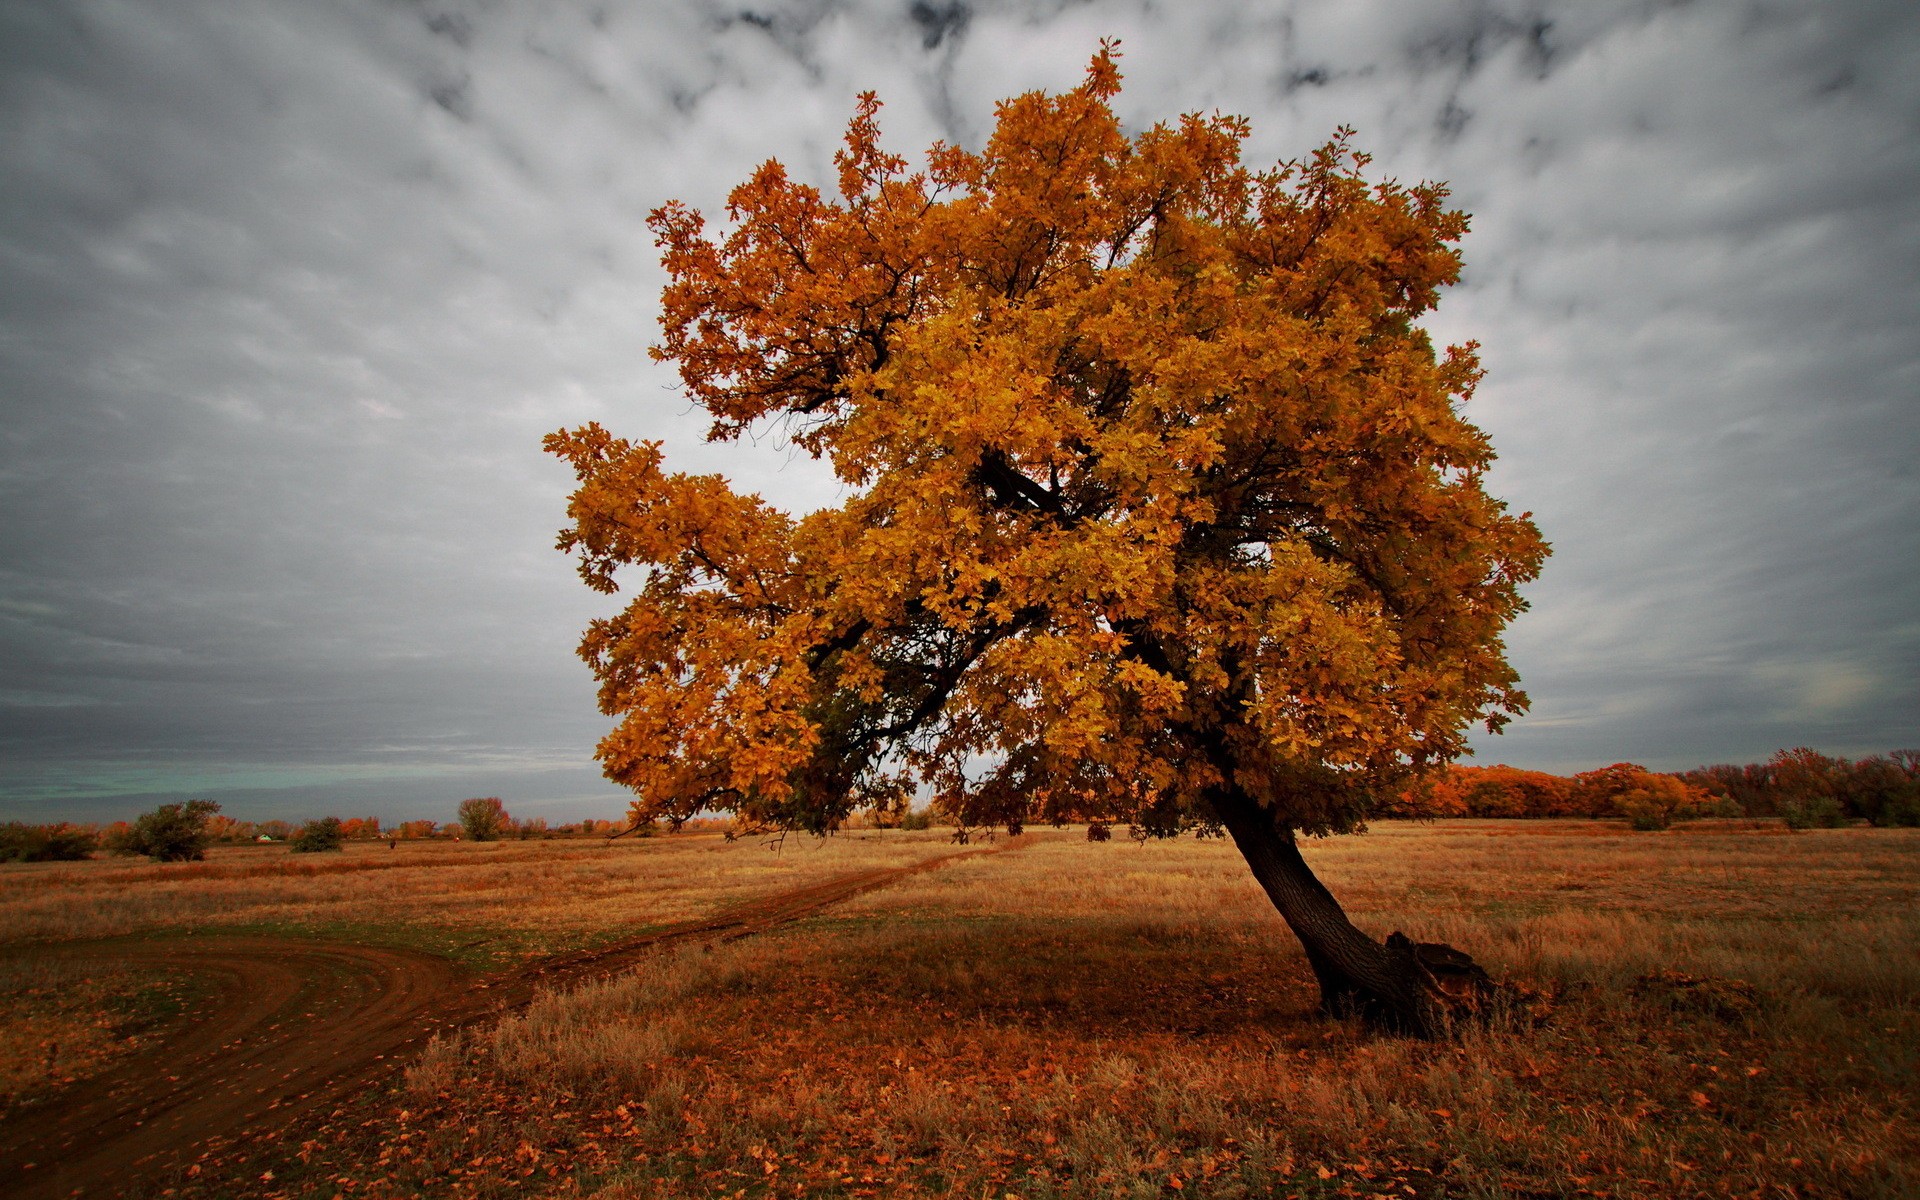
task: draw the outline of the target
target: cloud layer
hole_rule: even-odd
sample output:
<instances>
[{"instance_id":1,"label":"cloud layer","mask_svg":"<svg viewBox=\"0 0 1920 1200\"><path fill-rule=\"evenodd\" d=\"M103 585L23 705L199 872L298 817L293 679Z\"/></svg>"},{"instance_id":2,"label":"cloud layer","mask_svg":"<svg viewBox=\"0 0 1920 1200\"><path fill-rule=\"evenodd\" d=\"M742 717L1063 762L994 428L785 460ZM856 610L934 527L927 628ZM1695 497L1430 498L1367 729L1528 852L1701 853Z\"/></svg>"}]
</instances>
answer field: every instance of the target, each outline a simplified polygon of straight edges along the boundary
<instances>
[{"instance_id":1,"label":"cloud layer","mask_svg":"<svg viewBox=\"0 0 1920 1200\"><path fill-rule=\"evenodd\" d=\"M1135 126L1215 107L1251 117L1256 160L1296 156L1350 123L1385 175L1447 179L1475 218L1466 277L1432 323L1440 338L1481 340L1490 375L1473 406L1502 453L1496 490L1536 516L1557 550L1509 642L1536 705L1481 757L1572 770L1626 757L1673 768L1804 744L1856 754L1920 742L1920 298L1920 30L1903 3L1760 4L805 2L722 5L68 2L0 9L0 751L0 815L121 809L159 794L225 789L257 806L325 807L326 792L432 815L474 789L605 814L620 804L589 763L603 719L571 647L586 619L605 608L550 548L569 480L537 447L544 431L589 420L666 443L677 466L719 471L797 510L832 500L832 481L778 440L711 448L669 374L647 360L661 278L642 219L669 197L718 213L727 189L768 156L822 182L856 91L880 91L889 141L910 153L938 137L978 145L999 97L1072 85L1101 36L1124 39L1122 115Z\"/></svg>"}]
</instances>

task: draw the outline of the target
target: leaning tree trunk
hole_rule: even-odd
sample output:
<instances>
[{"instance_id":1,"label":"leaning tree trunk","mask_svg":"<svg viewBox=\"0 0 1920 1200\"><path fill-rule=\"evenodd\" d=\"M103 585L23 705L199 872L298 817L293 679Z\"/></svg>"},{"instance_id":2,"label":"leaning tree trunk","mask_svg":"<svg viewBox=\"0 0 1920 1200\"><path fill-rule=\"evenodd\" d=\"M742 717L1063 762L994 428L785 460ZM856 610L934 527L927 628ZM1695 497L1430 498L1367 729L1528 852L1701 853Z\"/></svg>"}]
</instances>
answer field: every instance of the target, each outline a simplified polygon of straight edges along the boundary
<instances>
[{"instance_id":1,"label":"leaning tree trunk","mask_svg":"<svg viewBox=\"0 0 1920 1200\"><path fill-rule=\"evenodd\" d=\"M1470 956L1443 944L1415 943L1397 931L1382 944L1354 926L1332 894L1319 881L1301 855L1292 831L1277 825L1268 810L1238 788L1215 794L1214 808L1257 879L1303 947L1321 988L1323 1010L1332 1016L1357 1016L1376 1026L1427 1038L1444 1037L1459 1019L1484 1013L1500 992Z\"/></svg>"}]
</instances>

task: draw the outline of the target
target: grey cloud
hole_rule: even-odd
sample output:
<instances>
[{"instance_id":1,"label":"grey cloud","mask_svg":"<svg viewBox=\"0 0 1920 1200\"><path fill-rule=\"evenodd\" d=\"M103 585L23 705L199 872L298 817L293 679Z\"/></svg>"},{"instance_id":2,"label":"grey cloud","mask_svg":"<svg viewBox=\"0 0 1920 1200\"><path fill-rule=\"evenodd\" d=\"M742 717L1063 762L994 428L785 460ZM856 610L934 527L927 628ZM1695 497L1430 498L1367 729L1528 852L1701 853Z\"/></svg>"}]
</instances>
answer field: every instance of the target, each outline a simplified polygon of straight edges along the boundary
<instances>
[{"instance_id":1,"label":"grey cloud","mask_svg":"<svg viewBox=\"0 0 1920 1200\"><path fill-rule=\"evenodd\" d=\"M799 510L834 499L836 484L777 437L711 448L669 373L646 359L661 278L643 217L675 196L717 215L728 188L769 155L823 186L855 92L877 89L889 142L910 151L938 138L978 145L1002 96L1075 84L1100 36L1122 36L1129 126L1214 107L1251 117L1255 160L1301 154L1346 122L1386 175L1449 179L1475 218L1466 279L1431 324L1440 339L1479 338L1491 374L1472 407L1502 452L1498 488L1538 518L1558 549L1510 641L1536 707L1482 756L1573 769L1624 757L1666 766L1759 755L1802 740L1852 754L1920 742L1917 420L1920 40L1902 5L1852 2L1811 9L1614 3L1236 4L771 0L655 6L24 3L0 11L0 805L131 804L199 785L267 807L391 791L425 806L492 776L611 813L618 796L592 780L591 744L605 726L571 644L604 607L550 547L569 481L536 447L543 431L596 419Z\"/></svg>"},{"instance_id":2,"label":"grey cloud","mask_svg":"<svg viewBox=\"0 0 1920 1200\"><path fill-rule=\"evenodd\" d=\"M908 10L910 16L923 32L922 47L927 50L934 50L950 38L956 38L963 34L971 16L971 10L966 4L953 0L940 4L927 3L923 0L915 0Z\"/></svg>"}]
</instances>

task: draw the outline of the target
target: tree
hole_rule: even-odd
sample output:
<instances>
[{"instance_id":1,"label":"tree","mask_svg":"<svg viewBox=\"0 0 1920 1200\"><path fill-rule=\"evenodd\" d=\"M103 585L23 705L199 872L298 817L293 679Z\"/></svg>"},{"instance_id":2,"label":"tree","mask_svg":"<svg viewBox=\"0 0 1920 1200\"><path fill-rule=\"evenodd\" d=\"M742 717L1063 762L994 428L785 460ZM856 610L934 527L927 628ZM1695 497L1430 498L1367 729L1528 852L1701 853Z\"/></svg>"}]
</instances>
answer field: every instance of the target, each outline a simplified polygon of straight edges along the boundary
<instances>
[{"instance_id":1,"label":"tree","mask_svg":"<svg viewBox=\"0 0 1920 1200\"><path fill-rule=\"evenodd\" d=\"M497 839L513 828L513 822L500 798L496 797L469 798L460 804L458 810L458 820L468 840L484 842Z\"/></svg>"},{"instance_id":2,"label":"tree","mask_svg":"<svg viewBox=\"0 0 1920 1200\"><path fill-rule=\"evenodd\" d=\"M1846 814L1838 795L1840 783L1849 765L1845 760L1826 756L1806 746L1777 751L1767 763L1777 807L1789 828L1802 829L1816 827L1833 828L1845 824Z\"/></svg>"},{"instance_id":3,"label":"tree","mask_svg":"<svg viewBox=\"0 0 1920 1200\"><path fill-rule=\"evenodd\" d=\"M1633 829L1644 831L1664 830L1670 828L1674 820L1691 815L1705 807L1708 797L1704 791L1672 775L1648 772L1616 796L1613 801L1616 812L1627 819Z\"/></svg>"},{"instance_id":4,"label":"tree","mask_svg":"<svg viewBox=\"0 0 1920 1200\"><path fill-rule=\"evenodd\" d=\"M1600 817L1621 815L1620 801L1623 796L1641 786L1654 774L1646 768L1630 762L1618 762L1606 767L1576 774L1573 778L1571 805L1582 815Z\"/></svg>"},{"instance_id":5,"label":"tree","mask_svg":"<svg viewBox=\"0 0 1920 1200\"><path fill-rule=\"evenodd\" d=\"M1328 1009L1431 1035L1486 994L1485 975L1458 951L1363 934L1306 865L1295 835L1351 831L1412 776L1461 752L1470 722L1496 729L1525 706L1500 638L1547 552L1537 530L1482 489L1491 443L1457 411L1481 376L1472 344L1436 353L1418 320L1458 276L1466 221L1439 184L1369 183L1346 129L1308 158L1256 172L1240 164L1243 118L1191 116L1126 137L1109 106L1120 79L1108 44L1075 91L1007 100L981 154L935 143L921 172L879 146L876 98L862 95L839 154L837 199L767 163L729 195L730 231L711 239L698 212L670 202L649 217L668 273L657 359L673 363L720 440L778 421L797 446L832 463L847 500L798 520L714 477L666 473L659 443L619 440L595 423L547 437L579 478L560 543L595 590L636 589L623 612L591 622L579 647L617 724L596 750L606 774L636 791L636 820L729 809L748 824L827 831L855 810L926 793L964 826L1056 819L1125 820L1149 835L1223 826L1306 949Z\"/></svg>"},{"instance_id":6,"label":"tree","mask_svg":"<svg viewBox=\"0 0 1920 1200\"><path fill-rule=\"evenodd\" d=\"M253 823L241 821L224 814L217 814L208 818L205 827L210 841L232 843L251 841L256 835L256 829Z\"/></svg>"},{"instance_id":7,"label":"tree","mask_svg":"<svg viewBox=\"0 0 1920 1200\"><path fill-rule=\"evenodd\" d=\"M343 838L350 840L371 840L382 836L381 822L377 817L367 816L368 817L349 818L341 821L341 831Z\"/></svg>"},{"instance_id":8,"label":"tree","mask_svg":"<svg viewBox=\"0 0 1920 1200\"><path fill-rule=\"evenodd\" d=\"M1897 751L1892 755L1871 757L1849 764L1837 781L1838 798L1844 811L1877 826L1920 826L1920 765L1912 751Z\"/></svg>"},{"instance_id":9,"label":"tree","mask_svg":"<svg viewBox=\"0 0 1920 1200\"><path fill-rule=\"evenodd\" d=\"M219 804L202 798L184 803L164 804L140 816L130 827L109 834L108 849L114 854L145 855L159 861L197 861L203 859L210 836L207 826L209 818L219 811Z\"/></svg>"},{"instance_id":10,"label":"tree","mask_svg":"<svg viewBox=\"0 0 1920 1200\"><path fill-rule=\"evenodd\" d=\"M1750 816L1776 816L1777 808L1768 768L1761 764L1714 764L1679 773L1681 778L1733 803L1741 813Z\"/></svg>"},{"instance_id":11,"label":"tree","mask_svg":"<svg viewBox=\"0 0 1920 1200\"><path fill-rule=\"evenodd\" d=\"M329 816L305 823L291 841L290 848L293 852L306 853L337 851L342 849L345 833L343 823L339 818Z\"/></svg>"}]
</instances>

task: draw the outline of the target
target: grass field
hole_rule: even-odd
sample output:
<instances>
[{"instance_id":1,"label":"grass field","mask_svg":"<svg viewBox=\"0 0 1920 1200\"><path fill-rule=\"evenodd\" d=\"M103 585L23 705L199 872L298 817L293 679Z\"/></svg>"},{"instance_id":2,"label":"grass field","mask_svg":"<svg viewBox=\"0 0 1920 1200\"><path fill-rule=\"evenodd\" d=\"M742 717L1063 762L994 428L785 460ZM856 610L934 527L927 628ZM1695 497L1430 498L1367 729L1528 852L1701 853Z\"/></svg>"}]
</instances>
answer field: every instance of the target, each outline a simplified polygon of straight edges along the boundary
<instances>
[{"instance_id":1,"label":"grass field","mask_svg":"<svg viewBox=\"0 0 1920 1200\"><path fill-rule=\"evenodd\" d=\"M1311 843L1308 856L1363 927L1462 946L1496 973L1556 997L1551 1018L1468 1032L1454 1045L1417 1044L1318 1019L1306 963L1229 845L1217 841L1087 844L1074 830L1033 833L1018 847L911 877L806 921L738 940L663 950L627 976L539 999L522 1016L434 1043L391 1096L371 1096L299 1145L261 1151L241 1182L220 1173L162 1181L184 1195L645 1197L672 1196L1556 1196L1920 1196L1920 832L1861 828L1793 834L1750 822L1701 822L1667 833L1630 833L1615 823L1458 821ZM0 927L9 941L235 925L331 931L393 941L504 939L513 952L585 944L845 871L910 862L947 849L940 832L790 840L781 851L702 836L607 846L562 842L357 849L318 864L248 847L182 869L103 862L0 871ZM126 990L66 1005L72 1022Z\"/></svg>"},{"instance_id":2,"label":"grass field","mask_svg":"<svg viewBox=\"0 0 1920 1200\"><path fill-rule=\"evenodd\" d=\"M142 1045L144 1035L189 1004L192 981L150 970L82 968L43 958L35 950L84 939L131 935L169 936L216 930L294 934L428 950L486 971L538 955L633 935L655 926L699 916L723 905L873 867L903 865L946 848L946 835L893 833L884 837L788 838L774 850L769 840L726 842L718 835L609 842L603 839L491 842L350 842L340 854L293 855L283 846L214 846L203 863L157 864L142 858L0 866L0 1105L40 1096L91 1074Z\"/></svg>"},{"instance_id":3,"label":"grass field","mask_svg":"<svg viewBox=\"0 0 1920 1200\"><path fill-rule=\"evenodd\" d=\"M724 902L790 888L852 870L907 863L946 843L946 834L890 831L816 839L724 841L718 834L612 841L600 838L478 842L448 841L348 842L340 853L292 855L284 845L213 846L204 862L161 864L138 858L8 866L0 875L0 944L200 928L275 927L319 933L351 928L376 936L411 938L439 934L455 944L476 933L497 935L524 950L554 949L696 916Z\"/></svg>"}]
</instances>

